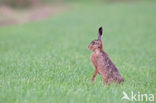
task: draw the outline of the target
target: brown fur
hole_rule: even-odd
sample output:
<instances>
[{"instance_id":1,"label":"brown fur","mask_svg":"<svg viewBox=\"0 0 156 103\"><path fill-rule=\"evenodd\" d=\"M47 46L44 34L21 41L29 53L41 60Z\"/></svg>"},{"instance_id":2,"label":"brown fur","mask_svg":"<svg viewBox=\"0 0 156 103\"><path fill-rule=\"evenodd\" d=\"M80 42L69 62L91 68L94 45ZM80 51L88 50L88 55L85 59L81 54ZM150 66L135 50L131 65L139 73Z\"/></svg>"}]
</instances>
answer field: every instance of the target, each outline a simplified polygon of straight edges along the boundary
<instances>
[{"instance_id":1,"label":"brown fur","mask_svg":"<svg viewBox=\"0 0 156 103\"><path fill-rule=\"evenodd\" d=\"M93 40L88 47L91 51L93 51L92 55L91 56L91 60L95 68L95 72L92 78L92 82L96 81L95 80L96 75L99 73L103 78L106 84L117 83L125 82L124 81L124 79L120 74L117 68L113 62L111 60L108 55L103 49L102 36L102 27L99 28L98 38L97 40Z\"/></svg>"}]
</instances>

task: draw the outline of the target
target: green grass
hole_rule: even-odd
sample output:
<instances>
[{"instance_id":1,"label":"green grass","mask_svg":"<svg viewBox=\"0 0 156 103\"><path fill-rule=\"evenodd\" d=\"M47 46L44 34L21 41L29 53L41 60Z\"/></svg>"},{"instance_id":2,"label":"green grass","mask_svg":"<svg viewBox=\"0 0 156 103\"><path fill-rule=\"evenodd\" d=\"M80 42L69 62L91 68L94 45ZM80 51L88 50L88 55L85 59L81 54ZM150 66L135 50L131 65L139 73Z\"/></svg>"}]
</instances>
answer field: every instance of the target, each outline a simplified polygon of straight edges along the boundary
<instances>
[{"instance_id":1,"label":"green grass","mask_svg":"<svg viewBox=\"0 0 156 103\"><path fill-rule=\"evenodd\" d=\"M123 90L124 91L129 94L132 92L148 93L153 93L156 97L156 48L155 43L156 45L156 2L134 2L132 3L120 3L98 4L81 4L72 5L73 9L65 13L55 16L50 19L37 22L20 25L5 27L0 27L0 103L122 103L120 102L126 103L130 101L125 100L121 100ZM97 28L102 25L104 29L103 41L104 49L118 68L120 72L125 79L125 84L116 86L115 85L107 86L102 85L102 78L98 75L94 84L91 83L91 79L94 71L90 59L91 50L90 52L87 47L92 40L97 38Z\"/></svg>"}]
</instances>

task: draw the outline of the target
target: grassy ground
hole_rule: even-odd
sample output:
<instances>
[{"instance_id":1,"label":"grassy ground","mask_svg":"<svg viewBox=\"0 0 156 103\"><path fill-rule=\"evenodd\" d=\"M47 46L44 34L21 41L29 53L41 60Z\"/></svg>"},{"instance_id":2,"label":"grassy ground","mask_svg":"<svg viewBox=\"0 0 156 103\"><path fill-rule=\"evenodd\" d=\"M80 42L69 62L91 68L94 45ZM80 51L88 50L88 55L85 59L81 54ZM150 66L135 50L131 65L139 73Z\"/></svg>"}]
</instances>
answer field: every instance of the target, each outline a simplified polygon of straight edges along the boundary
<instances>
[{"instance_id":1,"label":"grassy ground","mask_svg":"<svg viewBox=\"0 0 156 103\"><path fill-rule=\"evenodd\" d=\"M68 12L43 21L21 25L0 28L0 103L122 103L120 102L126 103L130 101L125 100L121 100L123 90L129 95L132 91L136 93L153 93L156 97L156 63L155 65L156 57L156 16L156 2L135 2L133 3L120 3L98 4L77 4L73 6L75 8ZM104 48L114 62L125 79L124 85L119 85L103 86L101 77L97 76L95 84L91 84L91 78L93 74L94 70L90 61L90 52L87 47L92 40L97 38L97 28L102 25L104 29L103 42Z\"/></svg>"}]
</instances>

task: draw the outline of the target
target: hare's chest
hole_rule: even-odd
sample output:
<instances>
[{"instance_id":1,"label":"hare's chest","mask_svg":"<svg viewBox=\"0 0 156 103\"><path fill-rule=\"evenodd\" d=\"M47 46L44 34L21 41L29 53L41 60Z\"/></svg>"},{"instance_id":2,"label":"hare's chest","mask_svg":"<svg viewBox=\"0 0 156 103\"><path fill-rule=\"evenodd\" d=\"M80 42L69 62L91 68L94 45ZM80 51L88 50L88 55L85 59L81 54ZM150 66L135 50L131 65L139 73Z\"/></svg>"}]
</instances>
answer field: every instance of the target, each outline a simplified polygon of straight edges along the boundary
<instances>
[{"instance_id":1,"label":"hare's chest","mask_svg":"<svg viewBox=\"0 0 156 103\"><path fill-rule=\"evenodd\" d=\"M105 57L100 53L93 53L91 56L91 60L94 65L99 66L103 66L105 63Z\"/></svg>"},{"instance_id":2,"label":"hare's chest","mask_svg":"<svg viewBox=\"0 0 156 103\"><path fill-rule=\"evenodd\" d=\"M91 60L93 64L97 64L99 57L100 56L95 53L94 52L91 56Z\"/></svg>"},{"instance_id":3,"label":"hare's chest","mask_svg":"<svg viewBox=\"0 0 156 103\"><path fill-rule=\"evenodd\" d=\"M96 57L94 53L91 55L91 61L94 62L95 62Z\"/></svg>"}]
</instances>

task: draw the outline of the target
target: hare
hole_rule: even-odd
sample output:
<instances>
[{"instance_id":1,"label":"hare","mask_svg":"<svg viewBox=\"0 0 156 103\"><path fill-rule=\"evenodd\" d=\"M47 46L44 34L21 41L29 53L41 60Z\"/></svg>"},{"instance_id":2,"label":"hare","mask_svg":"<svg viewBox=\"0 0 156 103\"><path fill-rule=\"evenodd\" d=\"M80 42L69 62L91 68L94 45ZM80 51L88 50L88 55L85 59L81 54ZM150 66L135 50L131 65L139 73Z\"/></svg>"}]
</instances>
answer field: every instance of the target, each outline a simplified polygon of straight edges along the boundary
<instances>
[{"instance_id":1,"label":"hare","mask_svg":"<svg viewBox=\"0 0 156 103\"><path fill-rule=\"evenodd\" d=\"M103 30L102 27L100 27L98 33L98 38L97 40L93 40L88 47L89 49L89 50L93 51L92 56L91 54L91 59L92 63L95 68L95 72L92 78L92 82L94 83L96 75L99 73L102 77L104 79L104 83L108 84L115 83L120 83L124 82L124 79L120 74L117 68L113 62L112 62L107 53L103 50L102 35Z\"/></svg>"}]
</instances>

